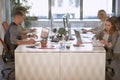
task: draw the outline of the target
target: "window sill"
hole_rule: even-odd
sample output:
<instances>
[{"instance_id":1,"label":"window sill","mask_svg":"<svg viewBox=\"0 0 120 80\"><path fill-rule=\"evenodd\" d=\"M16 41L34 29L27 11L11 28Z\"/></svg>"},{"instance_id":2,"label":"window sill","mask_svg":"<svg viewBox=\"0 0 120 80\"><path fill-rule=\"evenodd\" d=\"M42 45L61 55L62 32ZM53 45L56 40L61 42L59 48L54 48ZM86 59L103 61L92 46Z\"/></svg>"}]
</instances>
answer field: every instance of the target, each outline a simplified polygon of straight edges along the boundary
<instances>
[{"instance_id":1,"label":"window sill","mask_svg":"<svg viewBox=\"0 0 120 80\"><path fill-rule=\"evenodd\" d=\"M99 19L70 19L68 20L73 22L76 21L74 22L85 21L99 21ZM38 19L38 21L46 21L47 22L52 20L49 19ZM62 19L53 19L53 21L58 22L60 22L64 20Z\"/></svg>"}]
</instances>

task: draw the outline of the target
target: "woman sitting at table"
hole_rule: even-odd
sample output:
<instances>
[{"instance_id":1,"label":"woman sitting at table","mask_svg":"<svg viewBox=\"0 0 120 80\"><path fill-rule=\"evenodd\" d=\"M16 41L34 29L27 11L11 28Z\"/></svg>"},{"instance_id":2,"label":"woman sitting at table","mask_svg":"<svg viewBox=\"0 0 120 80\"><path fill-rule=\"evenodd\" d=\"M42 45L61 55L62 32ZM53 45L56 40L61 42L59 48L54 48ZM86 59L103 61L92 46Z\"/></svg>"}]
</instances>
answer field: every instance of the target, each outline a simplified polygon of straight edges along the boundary
<instances>
[{"instance_id":1,"label":"woman sitting at table","mask_svg":"<svg viewBox=\"0 0 120 80\"><path fill-rule=\"evenodd\" d=\"M101 21L98 22L98 26L95 28L89 30L83 29L83 32L92 32L96 34L102 30L103 30L104 24L105 21L108 17L105 11L106 10L99 10L98 13L98 19Z\"/></svg>"},{"instance_id":2,"label":"woman sitting at table","mask_svg":"<svg viewBox=\"0 0 120 80\"><path fill-rule=\"evenodd\" d=\"M108 71L110 67L110 73L109 71L107 75L106 73L106 78L107 78L111 78L107 80L112 80L113 77L115 72L114 70L115 69L111 67L111 64L113 60L114 56L113 50L116 44L117 40L119 36L119 33L117 29L118 25L117 26L118 23L114 17L110 17L112 18L108 18L105 22L105 26L103 27L105 27L103 31L102 31L97 35L96 36L97 40L98 38L99 40L103 45L104 43L104 47L106 51L106 68L107 66L106 70ZM109 74L109 77L108 76Z\"/></svg>"},{"instance_id":3,"label":"woman sitting at table","mask_svg":"<svg viewBox=\"0 0 120 80\"><path fill-rule=\"evenodd\" d=\"M112 57L113 53L113 49L117 40L117 39L119 35L118 31L117 30L117 25L115 24L117 24L116 20L112 17L110 18L108 18L105 22L105 26L103 27L105 27L103 31L102 31L97 35L96 36L97 40L98 38L102 44L104 44L105 49L107 54L106 57L107 55L107 60L111 60L113 56Z\"/></svg>"}]
</instances>

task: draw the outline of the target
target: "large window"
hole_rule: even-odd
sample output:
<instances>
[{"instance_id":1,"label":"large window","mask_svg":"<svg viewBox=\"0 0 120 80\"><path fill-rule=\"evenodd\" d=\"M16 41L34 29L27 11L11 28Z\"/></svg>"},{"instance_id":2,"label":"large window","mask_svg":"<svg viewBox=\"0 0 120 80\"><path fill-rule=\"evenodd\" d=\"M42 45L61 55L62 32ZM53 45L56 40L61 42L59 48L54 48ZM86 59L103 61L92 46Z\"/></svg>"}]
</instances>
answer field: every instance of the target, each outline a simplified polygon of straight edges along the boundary
<instances>
[{"instance_id":1,"label":"large window","mask_svg":"<svg viewBox=\"0 0 120 80\"><path fill-rule=\"evenodd\" d=\"M83 0L83 18L92 19L90 18L94 19L92 18L97 18L97 14L98 10L103 9L107 12L108 16L112 14L112 0Z\"/></svg>"},{"instance_id":2,"label":"large window","mask_svg":"<svg viewBox=\"0 0 120 80\"><path fill-rule=\"evenodd\" d=\"M56 19L62 19L63 17L66 13L69 13L71 19L83 19L81 18L90 19L95 19L97 18L97 14L98 10L103 9L107 12L108 15L111 15L113 13L112 10L112 1L114 0L28 0L28 1L31 5L32 6L29 13L30 16L36 16L41 19L47 19L51 18L51 16Z\"/></svg>"},{"instance_id":3,"label":"large window","mask_svg":"<svg viewBox=\"0 0 120 80\"><path fill-rule=\"evenodd\" d=\"M31 16L35 16L41 19L48 19L48 12L49 10L48 5L48 1L50 0L28 0L29 4L31 7L29 11L29 15Z\"/></svg>"},{"instance_id":4,"label":"large window","mask_svg":"<svg viewBox=\"0 0 120 80\"><path fill-rule=\"evenodd\" d=\"M79 17L80 13L80 0L52 0L52 7L51 5L52 9L51 8L53 18L57 18L57 19L61 18L67 13L69 13L71 19L72 18L79 18L80 16Z\"/></svg>"}]
</instances>

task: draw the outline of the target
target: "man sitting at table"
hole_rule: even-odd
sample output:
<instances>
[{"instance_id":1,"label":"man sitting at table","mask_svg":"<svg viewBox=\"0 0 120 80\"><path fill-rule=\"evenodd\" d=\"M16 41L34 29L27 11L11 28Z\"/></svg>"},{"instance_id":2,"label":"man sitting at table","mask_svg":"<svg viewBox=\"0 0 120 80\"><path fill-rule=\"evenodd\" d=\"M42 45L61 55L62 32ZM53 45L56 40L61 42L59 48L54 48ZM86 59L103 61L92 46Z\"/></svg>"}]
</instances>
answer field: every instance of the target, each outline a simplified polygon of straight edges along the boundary
<instances>
[{"instance_id":1,"label":"man sitting at table","mask_svg":"<svg viewBox=\"0 0 120 80\"><path fill-rule=\"evenodd\" d=\"M22 35L26 35L28 33L32 33L36 31L36 29L26 29L22 26L26 26L24 24L24 20L23 23L22 22L19 26L19 29ZM15 11L20 11L24 13L24 18L26 18L26 14L28 11L26 10L28 9L22 6L17 6L15 9Z\"/></svg>"},{"instance_id":2,"label":"man sitting at table","mask_svg":"<svg viewBox=\"0 0 120 80\"><path fill-rule=\"evenodd\" d=\"M19 27L19 26L22 22L24 19L24 14L20 11L18 11L14 13L13 21L9 26L7 30L5 35L4 40L7 46L8 50L8 54L6 55L8 59L14 59L14 51L17 47L18 45L25 44L32 44L36 42L32 39L28 40L24 39L27 38L27 35L24 35L24 36L20 34Z\"/></svg>"}]
</instances>

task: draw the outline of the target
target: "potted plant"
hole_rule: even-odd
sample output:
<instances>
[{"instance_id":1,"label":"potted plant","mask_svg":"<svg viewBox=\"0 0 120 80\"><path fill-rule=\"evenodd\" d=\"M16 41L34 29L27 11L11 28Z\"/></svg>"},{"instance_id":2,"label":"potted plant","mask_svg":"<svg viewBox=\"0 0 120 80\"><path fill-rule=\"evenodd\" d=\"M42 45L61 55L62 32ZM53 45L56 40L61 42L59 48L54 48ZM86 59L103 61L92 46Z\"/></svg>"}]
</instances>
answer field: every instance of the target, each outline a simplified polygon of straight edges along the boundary
<instances>
[{"instance_id":1,"label":"potted plant","mask_svg":"<svg viewBox=\"0 0 120 80\"><path fill-rule=\"evenodd\" d=\"M67 32L65 28L59 28L58 33L59 39L62 40L63 38L64 37L65 37Z\"/></svg>"}]
</instances>

